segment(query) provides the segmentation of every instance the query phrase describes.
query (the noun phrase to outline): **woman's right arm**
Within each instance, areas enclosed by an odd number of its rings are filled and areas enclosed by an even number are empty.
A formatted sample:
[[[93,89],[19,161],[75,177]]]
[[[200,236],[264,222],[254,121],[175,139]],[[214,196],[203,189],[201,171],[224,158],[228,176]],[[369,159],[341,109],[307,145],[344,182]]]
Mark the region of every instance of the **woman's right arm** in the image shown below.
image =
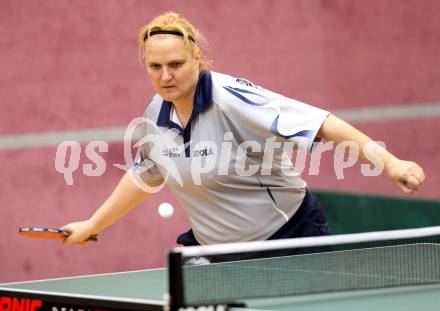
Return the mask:
[[[130,172],[126,172],[112,193],[108,198],[88,220],[71,223],[60,228],[71,232],[71,235],[63,242],[68,245],[75,244],[80,244],[93,234],[97,234],[105,228],[115,223],[140,203],[148,196],[148,192],[144,191],[136,185],[133,179],[130,175]]]

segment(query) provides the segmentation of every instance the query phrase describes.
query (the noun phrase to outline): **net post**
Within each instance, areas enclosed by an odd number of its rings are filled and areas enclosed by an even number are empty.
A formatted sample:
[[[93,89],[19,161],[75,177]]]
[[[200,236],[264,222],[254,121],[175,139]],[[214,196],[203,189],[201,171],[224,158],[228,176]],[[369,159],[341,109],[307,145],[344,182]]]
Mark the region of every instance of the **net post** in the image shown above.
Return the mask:
[[[168,252],[168,281],[169,303],[169,311],[176,311],[180,308],[184,307],[183,283],[183,279],[182,262],[183,264],[182,256],[182,252],[172,250]]]

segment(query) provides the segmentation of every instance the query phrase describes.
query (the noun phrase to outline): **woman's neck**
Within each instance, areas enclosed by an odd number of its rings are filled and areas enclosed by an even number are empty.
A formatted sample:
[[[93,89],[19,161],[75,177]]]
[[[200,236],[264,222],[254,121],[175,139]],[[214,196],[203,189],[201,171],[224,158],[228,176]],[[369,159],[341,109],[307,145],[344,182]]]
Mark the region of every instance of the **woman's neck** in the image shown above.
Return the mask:
[[[173,105],[175,109],[183,128],[185,128],[187,125],[192,114],[194,104],[195,100],[195,96],[197,85],[198,80],[200,75],[200,72],[196,72],[198,73],[194,76],[194,84],[191,90],[187,96],[184,96],[180,99],[176,101],[173,101]]]
[[[188,98],[184,100],[173,102],[174,110],[175,108],[178,117],[181,123],[183,128],[185,128],[188,123],[191,116],[194,104],[194,94]]]

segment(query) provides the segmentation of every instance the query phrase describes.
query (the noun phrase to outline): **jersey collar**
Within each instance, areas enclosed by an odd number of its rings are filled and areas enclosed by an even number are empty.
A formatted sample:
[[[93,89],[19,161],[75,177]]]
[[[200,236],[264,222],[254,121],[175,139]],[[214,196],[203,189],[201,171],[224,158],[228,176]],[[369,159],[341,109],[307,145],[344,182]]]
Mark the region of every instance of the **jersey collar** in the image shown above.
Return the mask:
[[[194,105],[190,121],[188,124],[189,125],[196,115],[202,111],[209,107],[212,102],[212,80],[210,71],[206,71],[201,73],[198,80],[195,93]],[[171,115],[172,102],[167,101],[163,100],[160,112],[157,121],[157,126],[166,126],[170,128],[175,128],[176,124],[170,119]]]

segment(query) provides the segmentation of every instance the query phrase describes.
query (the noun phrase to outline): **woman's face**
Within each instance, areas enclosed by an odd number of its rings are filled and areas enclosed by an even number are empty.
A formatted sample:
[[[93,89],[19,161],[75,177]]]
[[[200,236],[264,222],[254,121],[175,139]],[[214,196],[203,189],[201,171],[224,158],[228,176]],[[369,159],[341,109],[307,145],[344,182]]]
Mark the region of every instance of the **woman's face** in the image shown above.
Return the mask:
[[[178,36],[165,34],[160,34],[148,38],[145,44],[145,51],[147,71],[148,75],[153,86],[156,91],[162,98],[175,104],[192,102],[200,71],[200,58],[199,53],[192,54],[190,50],[185,46],[182,38]]]

